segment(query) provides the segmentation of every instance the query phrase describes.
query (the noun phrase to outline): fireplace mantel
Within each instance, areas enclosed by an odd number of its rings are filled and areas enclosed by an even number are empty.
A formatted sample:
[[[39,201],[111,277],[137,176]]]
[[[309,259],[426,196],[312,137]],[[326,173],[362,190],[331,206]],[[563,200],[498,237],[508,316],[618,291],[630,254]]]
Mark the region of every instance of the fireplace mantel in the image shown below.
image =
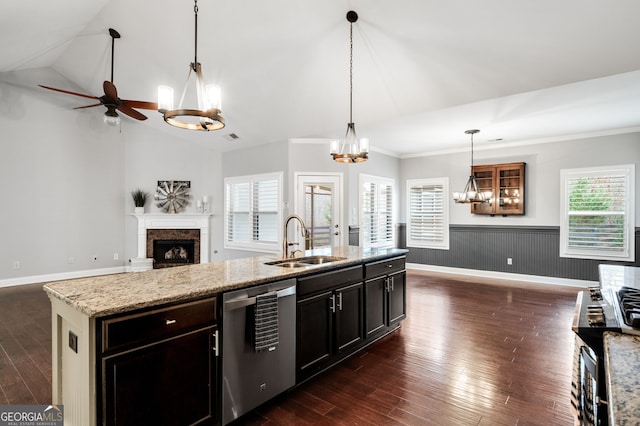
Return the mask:
[[[138,219],[138,258],[146,258],[147,229],[200,229],[200,263],[209,263],[209,248],[210,244],[209,225],[211,214],[184,213],[176,214],[149,213],[145,214],[132,214]]]

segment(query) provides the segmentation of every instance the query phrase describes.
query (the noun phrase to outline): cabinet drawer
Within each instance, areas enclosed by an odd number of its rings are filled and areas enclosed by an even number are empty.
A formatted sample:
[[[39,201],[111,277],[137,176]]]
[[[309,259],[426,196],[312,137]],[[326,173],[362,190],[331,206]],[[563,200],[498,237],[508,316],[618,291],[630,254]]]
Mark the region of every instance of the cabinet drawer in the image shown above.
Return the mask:
[[[365,271],[365,280],[388,274],[397,272],[401,271],[405,269],[405,263],[406,257],[402,256],[404,257],[399,257],[376,262],[369,263],[364,265]]]
[[[297,294],[300,296],[334,288],[362,281],[363,277],[363,272],[362,265],[346,268],[297,279]]]
[[[137,345],[173,336],[208,325],[215,324],[216,320],[216,297],[144,312],[102,320],[102,353],[132,345]]]

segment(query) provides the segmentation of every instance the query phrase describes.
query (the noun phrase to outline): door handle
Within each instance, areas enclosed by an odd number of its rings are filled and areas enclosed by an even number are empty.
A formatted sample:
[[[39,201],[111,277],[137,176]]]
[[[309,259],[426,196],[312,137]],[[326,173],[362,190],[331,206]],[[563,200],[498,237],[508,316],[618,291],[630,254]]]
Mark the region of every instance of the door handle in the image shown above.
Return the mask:
[[[330,307],[329,307],[332,313],[335,313],[336,311],[336,304],[335,295],[331,295],[333,296],[330,296],[331,302]]]
[[[343,306],[342,303],[342,292],[340,293],[338,293],[338,308],[341,312]]]

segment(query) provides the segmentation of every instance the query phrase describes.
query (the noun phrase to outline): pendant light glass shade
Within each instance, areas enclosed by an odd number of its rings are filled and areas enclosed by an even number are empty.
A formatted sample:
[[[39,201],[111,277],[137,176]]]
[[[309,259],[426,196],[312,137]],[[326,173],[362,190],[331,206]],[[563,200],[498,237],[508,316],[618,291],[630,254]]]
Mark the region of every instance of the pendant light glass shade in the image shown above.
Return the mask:
[[[456,203],[463,203],[467,204],[476,203],[488,203],[491,199],[492,195],[492,191],[479,191],[475,175],[473,173],[473,135],[480,132],[476,129],[475,129],[465,131],[465,134],[471,134],[471,173],[462,192],[453,192],[453,198]]]
[[[197,15],[198,11],[197,0],[194,0],[195,30],[195,54],[194,61],[190,65],[186,83],[177,109],[174,109],[173,98],[174,100],[174,93],[172,88],[168,86],[158,86],[158,111],[163,114],[164,121],[169,124],[179,128],[192,130],[205,131],[217,130],[222,129],[225,125],[224,119],[221,115],[221,90],[218,86],[210,84],[206,85],[203,78],[201,65],[197,60]],[[182,107],[190,78],[193,72],[196,76],[196,81],[197,109],[188,109]]]
[[[346,16],[350,26],[350,118],[344,140],[330,140],[330,152],[335,162],[348,163],[356,163],[368,161],[369,143],[367,138],[358,139],[355,129],[355,125],[353,121],[353,28],[353,23],[357,21],[359,15],[354,11],[349,11]]]

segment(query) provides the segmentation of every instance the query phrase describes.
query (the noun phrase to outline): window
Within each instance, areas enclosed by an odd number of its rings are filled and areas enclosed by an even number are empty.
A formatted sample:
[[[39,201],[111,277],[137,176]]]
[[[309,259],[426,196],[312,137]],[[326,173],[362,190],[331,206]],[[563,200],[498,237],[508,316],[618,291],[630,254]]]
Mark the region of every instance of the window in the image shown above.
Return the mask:
[[[561,204],[560,257],[629,261],[634,261],[634,199],[635,165],[561,170]]]
[[[269,174],[229,178],[225,178],[225,247],[262,251],[278,251],[280,247],[279,232],[281,221],[281,214],[280,209],[282,193],[282,173]]]
[[[394,247],[393,203],[393,189],[394,183],[393,179],[360,174],[360,236],[361,246],[366,247]]]
[[[407,180],[407,209],[408,215],[406,240],[408,247],[419,247],[449,250],[449,216],[447,195],[449,191],[448,178],[434,178],[432,179],[423,179]]]

